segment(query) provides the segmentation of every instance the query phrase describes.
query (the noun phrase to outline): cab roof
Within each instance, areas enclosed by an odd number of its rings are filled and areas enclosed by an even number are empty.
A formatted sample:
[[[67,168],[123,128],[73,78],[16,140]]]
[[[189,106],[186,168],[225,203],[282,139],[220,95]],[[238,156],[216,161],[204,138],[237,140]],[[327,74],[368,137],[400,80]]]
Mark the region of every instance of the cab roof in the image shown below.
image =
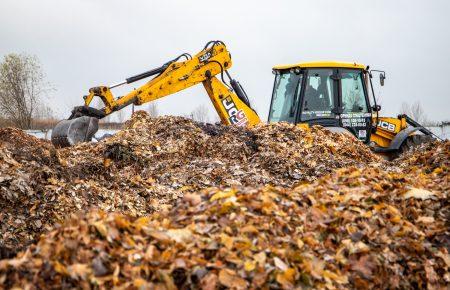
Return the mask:
[[[349,62],[329,61],[314,61],[312,62],[303,62],[295,64],[287,65],[278,65],[273,67],[273,69],[277,70],[281,70],[295,68],[319,68],[323,67],[338,68],[346,68],[365,69],[366,67],[365,65],[354,62],[354,63]]]

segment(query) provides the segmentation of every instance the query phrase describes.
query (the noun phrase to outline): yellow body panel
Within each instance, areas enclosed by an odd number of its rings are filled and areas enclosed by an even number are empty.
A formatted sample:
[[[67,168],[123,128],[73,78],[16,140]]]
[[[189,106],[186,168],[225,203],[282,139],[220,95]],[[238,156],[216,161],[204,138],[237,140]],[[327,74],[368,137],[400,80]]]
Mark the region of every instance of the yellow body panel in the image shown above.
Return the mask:
[[[357,63],[346,62],[332,61],[316,61],[312,62],[304,62],[295,64],[287,65],[279,65],[272,68],[276,70],[281,70],[295,68],[319,68],[323,67],[338,68],[346,68],[365,69],[366,67],[365,65]]]
[[[405,118],[381,117],[379,117],[376,131],[373,134],[372,132],[370,140],[376,144],[380,147],[386,148],[389,147],[392,141],[398,133],[404,129],[408,126]],[[377,118],[373,117],[373,121],[375,122]]]
[[[256,112],[244,103],[236,94],[232,92],[220,81],[215,77],[213,77],[204,81],[203,84],[212,102],[214,107],[220,118],[222,123],[227,125],[252,126],[262,122]]]
[[[132,103],[136,105],[141,105],[175,93],[200,83],[202,82],[223,124],[229,125],[250,126],[262,122],[255,111],[248,106],[228,87],[215,77],[231,67],[232,63],[230,54],[224,44],[215,44],[210,48],[206,48],[188,60],[184,61],[171,63],[162,73],[145,84],[126,95],[120,98],[115,99],[112,94],[109,88],[105,86],[94,87],[89,90],[89,94],[85,99],[85,105],[89,106],[95,96],[100,97],[105,106],[103,109],[106,115],[118,110]]]

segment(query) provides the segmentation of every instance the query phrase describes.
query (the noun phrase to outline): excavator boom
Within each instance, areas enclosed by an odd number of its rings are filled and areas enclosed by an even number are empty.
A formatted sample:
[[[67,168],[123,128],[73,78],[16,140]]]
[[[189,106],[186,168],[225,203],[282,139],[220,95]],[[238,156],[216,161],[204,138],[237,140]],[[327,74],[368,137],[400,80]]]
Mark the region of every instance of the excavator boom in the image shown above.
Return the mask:
[[[110,86],[98,86],[90,89],[88,95],[84,97],[84,105],[74,108],[68,120],[61,121],[52,131],[52,141],[55,146],[64,147],[91,140],[98,128],[98,120],[131,104],[140,105],[165,97],[200,83],[204,86],[223,124],[229,125],[250,126],[260,123],[260,119],[255,111],[251,107],[247,96],[241,85],[229,75],[228,70],[232,64],[231,56],[223,42],[219,41],[211,41],[198,53],[193,56],[185,53],[159,67],[131,77],[120,83]],[[115,98],[110,89],[135,82],[153,76],[153,78],[145,84],[122,97]],[[89,106],[95,97],[100,97],[105,107],[99,110]],[[224,75],[228,77],[230,84],[225,81]],[[221,75],[220,81],[216,76]]]

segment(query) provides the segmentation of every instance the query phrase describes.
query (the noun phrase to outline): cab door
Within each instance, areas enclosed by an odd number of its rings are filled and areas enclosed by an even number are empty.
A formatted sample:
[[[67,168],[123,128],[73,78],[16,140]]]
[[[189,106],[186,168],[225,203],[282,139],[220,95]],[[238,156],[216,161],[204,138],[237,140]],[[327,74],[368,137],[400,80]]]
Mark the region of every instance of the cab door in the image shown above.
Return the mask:
[[[368,98],[367,89],[365,86],[362,70],[352,69],[338,69],[339,87],[338,91],[339,93],[338,99],[341,125],[355,135],[360,140],[369,143],[371,131],[372,116]]]

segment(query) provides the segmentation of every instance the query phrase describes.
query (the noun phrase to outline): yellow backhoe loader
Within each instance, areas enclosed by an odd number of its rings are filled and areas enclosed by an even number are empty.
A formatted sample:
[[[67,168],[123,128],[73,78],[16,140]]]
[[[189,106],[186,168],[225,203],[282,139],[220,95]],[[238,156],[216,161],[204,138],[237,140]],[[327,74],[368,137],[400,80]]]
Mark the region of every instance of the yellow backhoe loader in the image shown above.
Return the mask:
[[[376,99],[373,92],[372,73],[380,73],[380,83],[384,85],[385,73],[381,71],[372,71],[362,64],[337,62],[311,62],[291,65],[273,67],[275,78],[268,122],[288,122],[304,126],[321,125],[335,131],[350,133],[373,148],[378,153],[398,153],[406,146],[423,142],[431,136],[431,132],[404,114],[395,118],[379,117],[380,106],[376,104]],[[98,120],[131,104],[141,105],[172,94],[197,84],[202,83],[222,123],[227,125],[254,126],[262,121],[250,105],[247,95],[239,82],[233,79],[228,72],[232,65],[231,55],[222,41],[209,41],[200,52],[193,56],[185,53],[157,68],[128,78],[124,81],[114,85],[90,88],[88,96],[84,96],[84,105],[74,108],[69,119],[59,122],[52,132],[52,141],[55,146],[62,147],[69,146],[82,142],[90,141],[98,130]],[[154,77],[145,84],[124,96],[116,98],[112,95],[111,89],[149,77]],[[94,97],[99,97],[105,105],[103,109],[89,107]],[[373,105],[369,98],[369,88],[372,94]],[[230,84],[224,79],[226,75]]]
[[[373,73],[379,73],[380,83],[383,87],[386,76],[385,71],[372,70],[367,66],[356,63],[322,61],[320,62],[308,62],[290,65],[283,65],[274,67],[275,80],[269,114],[269,122],[278,122],[283,121],[296,124],[321,125],[333,131],[349,133],[370,146],[375,152],[392,157],[408,148],[430,140],[434,134],[405,114],[394,117],[380,117],[379,112],[381,107],[377,104],[372,81]]]

